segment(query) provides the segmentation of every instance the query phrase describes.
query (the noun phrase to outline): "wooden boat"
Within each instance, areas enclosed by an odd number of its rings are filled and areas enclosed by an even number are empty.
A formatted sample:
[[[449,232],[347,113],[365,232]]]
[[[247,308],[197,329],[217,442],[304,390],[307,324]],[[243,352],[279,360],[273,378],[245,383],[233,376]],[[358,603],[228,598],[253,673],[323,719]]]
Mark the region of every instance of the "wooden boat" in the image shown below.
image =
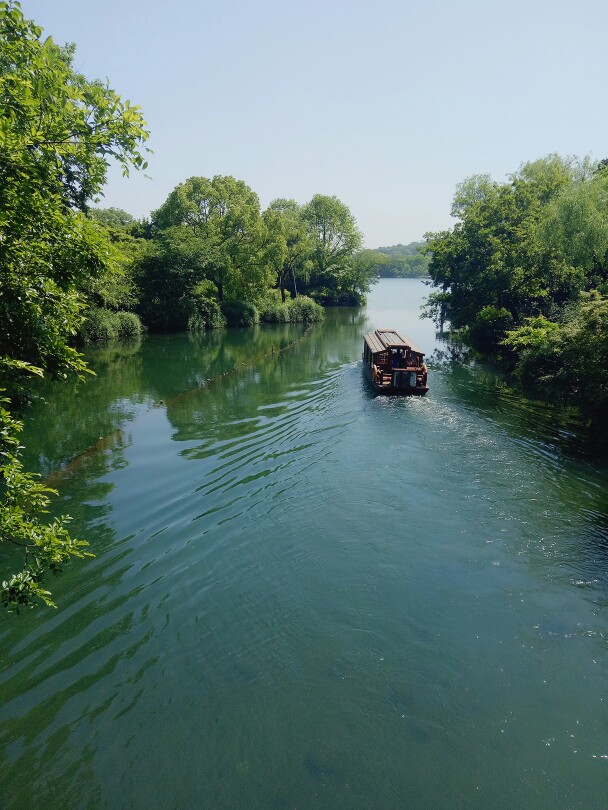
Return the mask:
[[[411,340],[390,329],[378,329],[364,336],[363,359],[363,366],[367,377],[377,392],[385,394],[399,394],[423,396],[428,392],[427,379],[427,368],[424,362],[424,353],[413,344]]]

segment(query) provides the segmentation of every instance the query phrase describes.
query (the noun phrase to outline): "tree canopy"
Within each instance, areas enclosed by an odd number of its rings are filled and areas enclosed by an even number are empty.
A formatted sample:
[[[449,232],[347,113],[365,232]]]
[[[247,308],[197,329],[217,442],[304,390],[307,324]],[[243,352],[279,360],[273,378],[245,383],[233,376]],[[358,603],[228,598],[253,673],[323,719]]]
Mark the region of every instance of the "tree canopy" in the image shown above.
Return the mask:
[[[310,265],[312,248],[312,236],[304,219],[302,207],[294,200],[278,199],[273,201],[263,215],[266,231],[266,258],[275,275],[276,285],[281,294],[282,301],[285,302],[287,285],[292,284],[293,294],[297,296],[297,276],[303,277],[306,270]]]
[[[547,207],[566,187],[580,176],[580,165],[551,154],[548,158],[524,165],[503,184],[493,183],[485,176],[471,178],[458,187],[452,211],[459,219],[452,230],[427,235],[427,250],[431,256],[429,272],[434,284],[442,289],[441,299],[431,296],[430,305],[441,302],[441,317],[449,320],[453,327],[471,327],[485,306],[505,309],[516,322],[527,316],[550,311],[552,306],[561,304],[581,288],[582,281],[578,269],[565,263],[563,255],[549,249],[540,238],[540,226]]]
[[[481,351],[504,354],[514,365],[516,374],[552,395],[577,401],[596,414],[608,412],[606,365],[608,334],[606,315],[608,288],[608,179],[604,160],[595,165],[589,161],[552,155],[523,165],[503,183],[494,182],[486,175],[469,178],[457,187],[452,212],[457,219],[453,229],[428,235],[429,271],[436,290],[428,297],[427,312],[441,324],[446,320]]]
[[[210,180],[203,177],[193,177],[176,187],[170,194],[165,202],[152,216],[153,225],[162,233],[170,228],[186,229],[189,249],[197,245],[197,260],[204,276],[215,285],[220,303],[231,292],[230,287],[239,289],[245,295],[266,285],[265,269],[258,260],[264,237],[258,197],[244,182],[229,176],[217,176]]]
[[[316,194],[303,210],[303,217],[309,228],[312,240],[310,283],[321,290],[321,296],[325,295],[331,302],[331,288],[337,288],[338,295],[352,256],[361,248],[362,236],[357,227],[355,219],[347,206],[336,197]]]
[[[126,175],[131,167],[146,168],[143,146],[148,134],[140,109],[121,99],[106,83],[88,80],[73,69],[74,46],[58,47],[50,37],[43,40],[41,28],[25,18],[17,2],[0,2],[0,12],[0,304],[0,368],[5,395],[0,413],[0,470],[2,491],[0,505],[0,539],[24,550],[24,568],[2,582],[2,597],[5,604],[22,605],[35,595],[49,602],[48,592],[41,586],[45,573],[71,555],[82,553],[81,545],[69,537],[64,518],[47,525],[42,516],[50,490],[37,483],[21,466],[17,436],[21,424],[13,415],[15,404],[23,389],[23,377],[27,374],[85,372],[87,367],[71,343],[87,300],[81,291],[108,266],[107,244],[84,215],[88,205],[103,187],[110,159],[118,162]]]
[[[406,245],[400,244],[386,247],[379,247],[373,251],[376,255],[375,266],[377,277],[400,278],[421,278],[429,275],[428,266],[431,258],[424,253],[425,242],[413,242]]]
[[[236,301],[239,308],[253,306],[272,321],[287,319],[287,309],[277,308],[275,291],[284,305],[287,297],[307,296],[324,305],[359,304],[376,275],[369,257],[360,251],[361,238],[353,216],[345,204],[336,198],[317,195],[306,206],[289,199],[276,199],[262,213],[256,193],[241,180],[228,176],[217,176],[213,178],[193,177],[175,187],[161,207],[154,211],[146,235],[148,244],[135,263],[136,309],[146,326],[153,330],[172,331],[183,329],[189,324],[219,325],[226,320],[208,314],[219,306],[230,324]],[[290,320],[309,310],[293,306],[288,309]]]

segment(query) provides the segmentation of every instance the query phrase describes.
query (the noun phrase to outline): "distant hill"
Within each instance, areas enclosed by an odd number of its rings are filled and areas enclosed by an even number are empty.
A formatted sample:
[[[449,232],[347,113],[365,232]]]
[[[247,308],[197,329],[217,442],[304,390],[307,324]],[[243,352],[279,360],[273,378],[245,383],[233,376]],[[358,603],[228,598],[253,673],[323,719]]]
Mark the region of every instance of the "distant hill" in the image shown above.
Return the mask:
[[[422,242],[412,242],[407,245],[397,244],[398,245],[375,248],[373,252],[378,254],[377,271],[379,277],[397,278],[412,277],[423,277],[428,276],[428,267],[430,260],[430,256],[424,256],[419,251],[426,244]]]

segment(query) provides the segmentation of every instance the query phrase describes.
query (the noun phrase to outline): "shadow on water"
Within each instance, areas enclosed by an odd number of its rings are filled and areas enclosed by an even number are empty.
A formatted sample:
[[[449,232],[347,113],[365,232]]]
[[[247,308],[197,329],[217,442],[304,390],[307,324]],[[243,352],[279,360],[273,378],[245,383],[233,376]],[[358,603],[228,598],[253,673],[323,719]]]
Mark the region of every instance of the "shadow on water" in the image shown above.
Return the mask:
[[[608,586],[608,495],[605,484],[608,467],[608,457],[587,422],[576,408],[527,395],[502,372],[476,358],[466,348],[445,344],[437,348],[432,357],[432,369],[440,376],[441,398],[455,407],[462,408],[482,419],[493,437],[504,436],[522,457],[522,465],[532,462],[537,465],[552,492],[572,518],[571,534],[561,532],[559,545],[551,552],[557,554],[579,574],[571,579],[578,587],[595,589],[599,599],[605,599]]]
[[[452,346],[447,342],[433,352],[430,362],[432,370],[440,372],[448,387],[447,394],[460,401],[467,407],[478,411],[483,417],[496,419],[497,424],[514,435],[544,445],[548,451],[564,456],[578,457],[600,462],[608,460],[585,419],[577,408],[546,399],[524,390],[499,369],[493,368],[491,364],[478,359],[470,350],[460,345]]]

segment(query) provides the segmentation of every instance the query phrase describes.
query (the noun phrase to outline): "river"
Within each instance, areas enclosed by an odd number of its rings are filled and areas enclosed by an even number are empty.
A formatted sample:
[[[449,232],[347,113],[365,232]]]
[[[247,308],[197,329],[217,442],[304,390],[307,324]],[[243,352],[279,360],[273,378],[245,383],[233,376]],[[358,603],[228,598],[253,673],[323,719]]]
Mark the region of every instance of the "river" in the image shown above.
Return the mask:
[[[334,309],[302,339],[302,326],[263,327],[198,335],[150,336],[137,347],[103,347],[88,354],[97,376],[89,382],[45,385],[46,401],[34,405],[25,437],[28,460],[60,491],[53,510],[73,515],[72,534],[89,540],[96,557],[74,562],[50,584],[58,606],[1,619],[0,629],[0,806],[1,810],[95,808],[480,808],[606,808],[608,801],[608,646],[608,469],[574,419],[549,405],[526,399],[483,365],[451,362],[431,323],[417,317],[427,288],[419,280],[383,280],[372,290],[366,310]],[[394,327],[411,335],[431,356],[428,397],[383,399],[369,390],[361,371],[362,333],[374,327]]]

